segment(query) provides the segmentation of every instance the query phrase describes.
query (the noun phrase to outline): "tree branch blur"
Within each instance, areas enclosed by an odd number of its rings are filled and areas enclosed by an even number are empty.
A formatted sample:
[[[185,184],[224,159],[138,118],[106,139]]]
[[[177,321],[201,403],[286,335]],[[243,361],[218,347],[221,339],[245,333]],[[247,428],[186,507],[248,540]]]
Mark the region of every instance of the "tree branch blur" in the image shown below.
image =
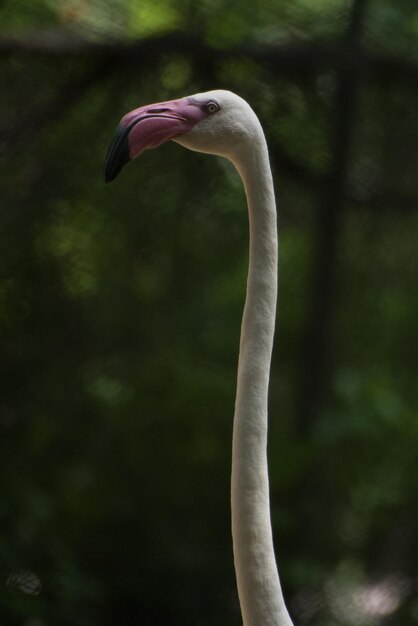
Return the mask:
[[[106,74],[106,67],[104,63],[100,63],[91,70],[82,75],[71,78],[51,99],[38,109],[32,105],[26,115],[21,115],[17,124],[0,131],[0,140],[2,144],[2,149],[0,152],[0,158],[6,153],[8,160],[12,153],[19,151],[30,139],[46,125],[51,123],[55,118],[61,118],[64,112],[75,105],[85,94],[87,90]]]
[[[329,44],[319,41],[287,42],[279,45],[265,44],[248,44],[224,48],[211,46],[195,36],[184,33],[172,33],[124,42],[119,41],[101,42],[87,40],[62,29],[46,31],[31,32],[19,37],[4,37],[0,39],[0,57],[17,55],[74,56],[101,57],[115,65],[137,62],[143,63],[165,54],[187,54],[203,59],[209,59],[213,62],[242,57],[250,58],[285,75],[299,75],[326,70],[350,71],[356,74],[358,78],[368,79],[372,76],[396,82],[410,83],[415,85],[418,80],[418,64],[406,58],[387,57],[365,49],[352,40],[337,41]]]
[[[298,434],[303,437],[311,430],[328,394],[332,356],[332,347],[337,291],[337,264],[345,201],[344,190],[350,155],[350,144],[355,116],[358,81],[358,74],[354,67],[343,66],[337,77],[337,88],[335,98],[335,130],[331,142],[332,164],[325,189],[325,195],[317,213],[316,234],[316,255],[313,271],[310,308],[308,317],[305,342],[305,354],[302,360],[301,382],[296,426]],[[352,50],[357,50],[361,36],[362,24],[367,0],[354,0],[351,17],[343,44]]]

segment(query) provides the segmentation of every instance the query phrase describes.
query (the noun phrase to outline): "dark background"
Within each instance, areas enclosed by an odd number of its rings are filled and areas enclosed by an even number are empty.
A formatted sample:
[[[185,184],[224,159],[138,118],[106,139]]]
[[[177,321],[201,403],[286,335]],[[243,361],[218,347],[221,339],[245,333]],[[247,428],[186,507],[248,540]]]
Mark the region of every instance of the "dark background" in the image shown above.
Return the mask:
[[[277,556],[287,602],[297,626],[411,626],[418,621],[417,577],[418,471],[417,370],[418,98],[418,11],[416,0],[343,1],[140,0],[3,0],[0,4],[0,464],[0,622],[1,626],[240,625],[230,537],[229,487],[230,453],[238,341],[247,263],[247,219],[242,184],[228,163],[169,144],[129,165],[111,186],[103,185],[103,157],[121,115],[138,106],[214,88],[231,88],[249,101],[261,119],[269,142],[277,195],[280,230],[279,312],[271,381],[269,450],[273,523]]]

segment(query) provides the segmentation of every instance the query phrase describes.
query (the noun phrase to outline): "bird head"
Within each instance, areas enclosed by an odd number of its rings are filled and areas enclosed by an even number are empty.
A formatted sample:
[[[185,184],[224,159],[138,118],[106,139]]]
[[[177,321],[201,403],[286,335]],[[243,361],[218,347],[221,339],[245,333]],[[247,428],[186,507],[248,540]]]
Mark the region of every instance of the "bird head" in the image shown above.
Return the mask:
[[[223,90],[214,90],[179,99],[143,106],[128,113],[121,119],[113,140],[108,149],[105,164],[105,181],[109,182],[116,177],[124,165],[147,149],[156,147],[169,140],[173,140],[183,146],[192,150],[226,157],[232,160],[236,159],[245,148],[250,145],[259,125],[258,119],[246,101],[232,92]]]

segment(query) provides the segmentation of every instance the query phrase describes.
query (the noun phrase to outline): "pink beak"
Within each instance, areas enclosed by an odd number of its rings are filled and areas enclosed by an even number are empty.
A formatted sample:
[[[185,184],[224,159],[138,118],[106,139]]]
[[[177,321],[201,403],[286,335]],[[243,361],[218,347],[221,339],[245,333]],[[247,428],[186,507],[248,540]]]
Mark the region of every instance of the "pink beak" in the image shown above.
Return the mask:
[[[133,159],[145,150],[156,147],[173,138],[188,132],[201,120],[207,115],[203,106],[191,98],[183,98],[178,100],[174,100],[141,107],[130,112],[123,117],[120,122],[113,140],[109,147],[105,161],[105,182],[110,182],[115,178],[126,163]]]

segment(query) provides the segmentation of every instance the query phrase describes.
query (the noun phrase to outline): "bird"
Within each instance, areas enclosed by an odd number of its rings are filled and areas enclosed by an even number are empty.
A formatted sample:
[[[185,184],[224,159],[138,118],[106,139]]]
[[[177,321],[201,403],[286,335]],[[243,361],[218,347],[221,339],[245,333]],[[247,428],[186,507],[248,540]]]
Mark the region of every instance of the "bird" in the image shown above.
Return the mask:
[[[267,454],[268,392],[276,313],[278,250],[277,217],[273,182],[266,139],[259,119],[247,101],[231,91],[213,90],[182,98],[139,107],[123,116],[108,150],[105,161],[105,182],[111,182],[124,166],[144,151],[158,146],[170,140],[190,150],[223,157],[231,161],[242,179],[246,196],[249,219],[249,259],[245,301],[240,336],[235,407],[233,422],[231,483],[231,517],[234,563],[240,607],[244,626],[293,626],[283,595],[274,550],[270,510],[269,483]]]

